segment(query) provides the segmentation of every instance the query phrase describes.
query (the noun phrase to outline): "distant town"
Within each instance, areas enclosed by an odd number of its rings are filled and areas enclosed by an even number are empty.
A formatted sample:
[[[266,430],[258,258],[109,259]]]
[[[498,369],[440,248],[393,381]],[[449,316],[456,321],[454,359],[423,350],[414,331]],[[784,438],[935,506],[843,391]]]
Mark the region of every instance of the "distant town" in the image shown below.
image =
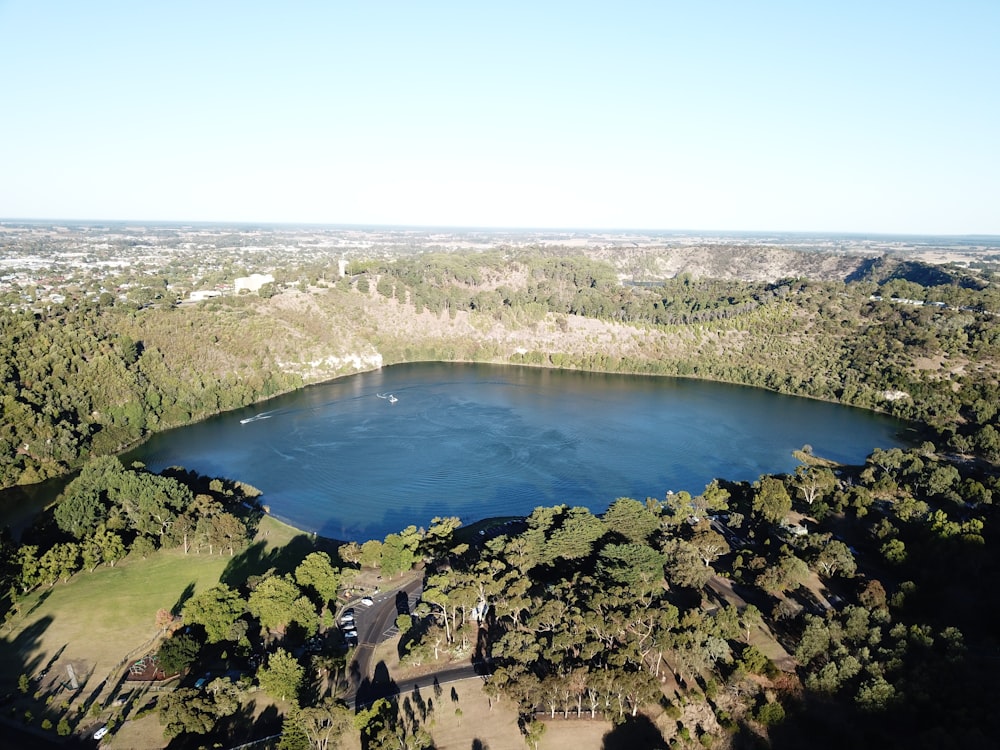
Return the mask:
[[[431,252],[532,248],[560,248],[609,256],[638,249],[746,246],[873,257],[890,254],[937,264],[950,264],[988,271],[1000,270],[1000,236],[931,236],[777,233],[711,233],[463,228],[246,225],[110,222],[57,222],[0,220],[0,303],[9,308],[35,308],[91,301],[130,301],[137,304],[194,302],[226,294],[258,292],[275,282],[274,270],[290,266],[329,266],[331,257],[341,258],[340,273],[345,273],[347,261]]]

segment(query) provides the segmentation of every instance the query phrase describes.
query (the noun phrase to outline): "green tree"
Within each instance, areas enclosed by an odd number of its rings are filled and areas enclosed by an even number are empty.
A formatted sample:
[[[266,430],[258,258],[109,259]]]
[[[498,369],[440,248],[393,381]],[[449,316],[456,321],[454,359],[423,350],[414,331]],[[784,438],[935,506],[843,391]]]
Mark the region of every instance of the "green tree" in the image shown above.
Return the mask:
[[[196,639],[187,634],[176,634],[162,643],[158,652],[159,665],[166,675],[180,674],[196,659],[200,650],[200,646]]]
[[[361,545],[358,561],[362,567],[368,567],[377,568],[381,566],[382,550],[382,542],[375,540],[368,540]]]
[[[200,624],[205,628],[208,643],[216,643],[233,639],[235,625],[238,619],[246,612],[247,604],[238,593],[224,584],[220,584],[195,595],[184,604],[182,615],[185,622],[191,624]]]
[[[381,568],[384,574],[390,578],[411,569],[416,560],[415,547],[411,547],[403,536],[399,534],[390,533],[385,539],[381,549]]]
[[[261,668],[258,672],[258,679],[262,688],[271,696],[280,700],[296,700],[303,681],[304,669],[292,655],[279,647],[269,658],[266,666]]]
[[[643,544],[607,544],[598,555],[597,570],[600,575],[616,584],[630,587],[639,592],[646,592],[661,584],[663,579],[665,558],[663,554]]]
[[[308,554],[295,570],[295,579],[299,586],[312,588],[318,595],[320,601],[323,606],[336,599],[339,586],[340,576],[338,571],[333,568],[329,555],[320,551]]]
[[[223,695],[222,700],[216,701],[217,693],[189,688],[179,688],[173,691],[165,693],[158,701],[160,721],[164,726],[164,736],[170,740],[184,733],[195,734],[206,734],[212,731],[219,719],[233,714],[238,707],[238,702],[234,701],[227,695]]]
[[[346,706],[327,697],[316,706],[304,708],[302,714],[307,735],[313,746],[317,750],[329,750],[338,746],[338,740],[352,725],[352,712]]]
[[[771,523],[777,523],[784,519],[791,510],[792,503],[784,484],[779,478],[767,476],[760,479],[754,486],[754,493],[752,505],[754,511],[767,521]]]
[[[283,718],[281,736],[278,746],[278,750],[309,750],[312,745],[307,731],[305,718],[297,702],[293,701],[288,711]]]
[[[298,622],[308,631],[314,630],[318,623],[318,618],[312,604],[289,578],[275,576],[266,579],[259,584],[250,595],[247,605],[250,613],[259,619],[262,626],[272,632],[282,631],[292,622]]]
[[[107,510],[98,489],[84,486],[74,491],[70,491],[71,484],[54,510],[54,516],[59,528],[71,534],[78,539],[83,539],[97,528],[98,524],[105,520],[107,514]]]
[[[812,506],[814,502],[831,492],[836,487],[836,477],[829,468],[805,465],[797,467],[795,475],[794,485],[807,505]]]
[[[885,559],[889,562],[900,566],[907,558],[907,551],[904,542],[898,539],[891,539],[882,546],[880,550]]]
[[[75,543],[58,543],[45,552],[39,560],[39,566],[42,582],[47,583],[51,586],[60,579],[67,581],[79,568],[79,546]]]
[[[438,559],[443,557],[454,547],[454,533],[461,525],[461,520],[457,517],[434,517],[421,542],[421,552],[430,559]]]
[[[92,538],[99,548],[102,561],[107,563],[110,567],[114,567],[117,561],[123,559],[126,555],[126,549],[123,541],[120,535],[112,531],[105,529],[103,525],[99,525]]]
[[[838,574],[848,578],[853,576],[857,567],[854,555],[846,544],[838,540],[833,540],[823,545],[818,554],[815,561],[818,569],[822,575],[828,578]]]
[[[710,566],[716,559],[722,555],[729,553],[730,547],[723,536],[709,527],[700,528],[691,536],[690,543],[696,550],[706,566]]]
[[[640,543],[647,543],[660,528],[660,519],[642,503],[632,498],[621,497],[615,500],[603,515],[602,520],[610,532],[624,538],[627,542]]]
[[[765,568],[757,577],[757,585],[769,593],[776,594],[789,589],[794,589],[808,578],[809,570],[805,562],[789,552],[784,552],[776,563]]]
[[[705,585],[711,577],[713,572],[711,568],[706,566],[697,548],[687,541],[680,539],[671,539],[664,546],[666,578],[672,584],[698,589]]]

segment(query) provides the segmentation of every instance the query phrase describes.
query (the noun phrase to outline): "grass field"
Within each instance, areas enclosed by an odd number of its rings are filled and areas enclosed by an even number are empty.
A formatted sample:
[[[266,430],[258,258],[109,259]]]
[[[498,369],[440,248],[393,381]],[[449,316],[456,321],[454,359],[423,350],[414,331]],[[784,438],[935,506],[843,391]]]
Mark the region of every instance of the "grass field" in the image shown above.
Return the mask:
[[[273,565],[281,567],[284,549],[311,545],[310,537],[269,517],[262,518],[256,539],[249,549],[237,555],[184,555],[181,550],[160,551],[145,559],[126,558],[114,567],[102,566],[93,572],[79,572],[68,582],[36,590],[22,600],[19,611],[0,632],[0,691],[14,691],[21,673],[37,680],[32,689],[67,681],[66,663],[72,665],[82,685],[81,694],[92,692],[126,656],[138,649],[137,657],[142,655],[144,645],[157,636],[156,613],[161,608],[178,612],[186,598],[223,580],[243,580],[248,573],[265,570]]]

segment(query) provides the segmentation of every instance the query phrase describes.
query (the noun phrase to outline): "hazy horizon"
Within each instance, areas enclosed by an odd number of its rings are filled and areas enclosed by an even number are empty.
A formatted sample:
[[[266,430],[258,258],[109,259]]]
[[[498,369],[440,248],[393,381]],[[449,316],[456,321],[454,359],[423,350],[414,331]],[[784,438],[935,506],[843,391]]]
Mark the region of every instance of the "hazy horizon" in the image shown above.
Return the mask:
[[[294,222],[202,220],[155,220],[126,218],[120,219],[63,217],[45,218],[0,217],[0,226],[17,224],[48,226],[66,225],[101,226],[139,225],[144,227],[245,228],[274,229],[437,232],[490,232],[516,234],[551,233],[630,234],[643,234],[682,238],[705,237],[723,237],[761,239],[770,236],[821,239],[960,239],[964,240],[977,239],[1000,242],[1000,234],[966,233],[937,234],[933,233],[799,230],[768,229],[764,230],[683,229],[643,227],[529,226],[438,225],[432,224],[382,224],[339,222]]]

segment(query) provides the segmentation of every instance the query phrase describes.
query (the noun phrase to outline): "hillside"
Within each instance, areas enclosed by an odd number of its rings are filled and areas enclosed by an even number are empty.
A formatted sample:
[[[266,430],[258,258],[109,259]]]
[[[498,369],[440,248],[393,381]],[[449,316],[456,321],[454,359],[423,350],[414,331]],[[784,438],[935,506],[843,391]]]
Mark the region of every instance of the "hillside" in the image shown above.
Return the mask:
[[[734,248],[575,250],[551,247],[395,255],[352,261],[344,278],[335,267],[310,264],[275,269],[277,282],[262,295],[221,296],[199,303],[134,305],[109,298],[48,307],[44,312],[8,311],[0,317],[0,336],[12,354],[3,364],[0,484],[28,484],[67,472],[88,455],[115,452],[154,431],[252,403],[306,384],[394,363],[425,360],[476,361],[715,379],[876,409],[928,424],[952,450],[997,456],[995,412],[976,405],[995,400],[1000,347],[994,323],[1000,300],[996,284],[962,269],[934,268],[890,258],[864,261],[855,256],[752,247]],[[698,277],[699,269],[723,276],[739,272],[744,280]],[[621,281],[627,267],[644,281]],[[837,281],[803,279],[804,271]],[[649,282],[684,267],[684,274]],[[845,284],[843,274],[865,277]]]

